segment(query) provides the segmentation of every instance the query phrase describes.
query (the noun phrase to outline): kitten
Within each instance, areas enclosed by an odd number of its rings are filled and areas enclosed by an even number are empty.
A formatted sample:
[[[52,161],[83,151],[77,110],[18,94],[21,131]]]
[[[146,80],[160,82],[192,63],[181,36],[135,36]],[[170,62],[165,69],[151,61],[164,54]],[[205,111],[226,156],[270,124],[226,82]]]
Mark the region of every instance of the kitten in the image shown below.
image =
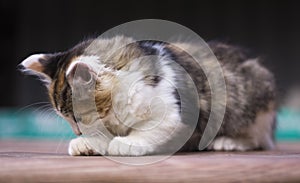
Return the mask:
[[[186,53],[183,48],[186,48],[195,52],[201,52],[191,43],[168,43],[156,41],[135,41],[131,38],[119,36],[108,39],[93,39],[82,42],[68,51],[52,54],[35,54],[24,60],[19,66],[25,72],[38,76],[48,88],[50,100],[55,110],[69,122],[78,137],[69,143],[69,155],[95,155],[99,154],[133,156],[159,154],[175,150],[186,151],[198,150],[198,145],[208,120],[211,109],[211,90],[207,79],[202,69],[195,65],[193,58]],[[226,104],[220,104],[226,107],[224,119],[217,135],[207,148],[211,150],[242,151],[260,149],[270,149],[274,147],[275,105],[275,85],[273,75],[259,63],[259,58],[249,58],[244,50],[224,43],[216,42],[210,42],[209,46],[218,59],[222,68],[226,84]],[[199,94],[194,109],[199,119],[194,130],[188,120],[181,113],[193,99],[182,100],[176,88],[181,88],[189,97],[190,85],[185,74],[175,66],[175,63],[184,68],[189,74]],[[83,96],[94,96],[94,107],[84,103],[86,99],[76,98],[75,91],[83,87]],[[192,135],[187,141],[183,141],[183,146],[179,149],[173,148],[172,139],[179,143],[182,134],[190,130]],[[112,135],[111,139],[103,138],[100,134],[106,130]],[[79,118],[74,109],[75,105],[79,113]],[[156,56],[149,60],[148,55]],[[102,124],[106,129],[100,129]],[[80,71],[81,75],[75,73]],[[83,131],[84,135],[80,136]]]

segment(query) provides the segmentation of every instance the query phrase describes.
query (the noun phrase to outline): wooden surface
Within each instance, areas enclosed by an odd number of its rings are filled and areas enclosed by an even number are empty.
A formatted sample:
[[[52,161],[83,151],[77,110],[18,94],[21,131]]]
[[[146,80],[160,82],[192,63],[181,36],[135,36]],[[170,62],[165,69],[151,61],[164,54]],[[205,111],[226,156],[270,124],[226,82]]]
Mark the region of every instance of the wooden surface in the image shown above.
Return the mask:
[[[300,182],[300,143],[285,143],[279,144],[276,150],[272,151],[240,152],[202,152],[178,154],[160,162],[144,166],[131,166],[118,163],[101,156],[93,157],[72,157],[67,155],[67,142],[33,141],[0,140],[0,182],[98,182],[102,183],[107,182],[177,182]]]

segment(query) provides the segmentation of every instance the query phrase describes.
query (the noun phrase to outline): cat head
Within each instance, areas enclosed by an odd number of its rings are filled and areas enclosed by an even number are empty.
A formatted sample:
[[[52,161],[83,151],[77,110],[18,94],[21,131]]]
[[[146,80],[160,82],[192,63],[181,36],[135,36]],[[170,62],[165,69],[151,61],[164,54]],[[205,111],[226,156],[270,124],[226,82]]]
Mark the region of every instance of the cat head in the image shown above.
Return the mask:
[[[71,100],[75,97],[77,102],[76,93],[73,88],[76,88],[76,84],[83,85],[87,84],[92,81],[94,82],[94,93],[96,108],[99,118],[104,118],[109,115],[112,110],[112,90],[119,81],[116,76],[119,71],[126,67],[127,63],[141,56],[143,53],[136,44],[132,43],[134,39],[121,36],[117,36],[111,39],[92,39],[83,42],[68,51],[52,54],[35,54],[25,59],[18,67],[22,72],[38,77],[47,88],[48,90],[50,101],[57,113],[66,119],[71,125],[74,131],[78,136],[81,133],[78,127],[78,122],[87,123],[88,119],[78,118],[78,110],[74,107],[76,102]],[[86,106],[82,105],[78,107],[86,110]],[[75,110],[77,114],[73,114]],[[78,71],[81,73],[78,76]]]
[[[74,115],[72,97],[72,90],[74,87],[74,83],[78,83],[85,84],[91,82],[91,80],[95,80],[97,84],[96,88],[102,87],[102,91],[105,95],[105,90],[102,86],[100,79],[104,76],[98,77],[90,66],[84,62],[84,59],[96,59],[95,57],[87,56],[83,56],[84,49],[88,46],[87,42],[84,42],[70,50],[69,51],[52,54],[35,54],[30,56],[18,65],[18,69],[24,73],[38,77],[47,88],[50,101],[57,113],[68,121],[71,125],[75,134],[80,135],[81,133],[78,124]],[[110,104],[109,105],[110,100],[108,100],[109,96],[106,91],[106,95],[96,96],[99,97],[95,100],[99,101],[99,106],[98,111],[102,116],[106,114],[109,108]],[[74,74],[79,71],[82,74]],[[105,102],[101,104],[102,101],[107,101]],[[104,100],[103,97],[107,98]]]

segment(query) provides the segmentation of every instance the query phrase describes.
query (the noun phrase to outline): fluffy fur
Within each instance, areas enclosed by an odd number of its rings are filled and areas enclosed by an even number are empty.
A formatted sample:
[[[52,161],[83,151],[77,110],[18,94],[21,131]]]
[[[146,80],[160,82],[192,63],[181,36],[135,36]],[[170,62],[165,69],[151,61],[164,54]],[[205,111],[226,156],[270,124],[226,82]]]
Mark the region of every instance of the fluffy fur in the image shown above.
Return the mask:
[[[208,120],[211,104],[211,91],[205,74],[195,63],[192,57],[185,52],[184,48],[194,52],[201,51],[191,43],[175,43],[171,44],[157,41],[140,41],[136,42],[131,38],[119,36],[109,39],[92,39],[84,42],[65,52],[53,54],[42,54],[30,56],[20,64],[23,69],[42,78],[48,89],[50,101],[59,114],[65,118],[71,125],[76,134],[80,136],[84,129],[84,135],[72,140],[69,146],[69,155],[95,155],[99,154],[133,156],[159,154],[175,150],[188,151],[197,150],[199,142]],[[227,94],[227,103],[222,105],[226,106],[224,120],[217,136],[207,148],[213,150],[240,150],[269,149],[274,146],[273,134],[275,123],[275,87],[273,75],[261,65],[259,58],[249,58],[243,50],[237,47],[217,42],[208,44],[220,62],[225,78]],[[196,108],[200,113],[198,123],[191,136],[180,149],[172,149],[172,139],[180,143],[180,134],[191,130],[191,124],[182,116],[181,111],[189,101],[181,100],[176,88],[180,88],[189,95],[189,85],[183,72],[177,69],[174,63],[178,64],[186,70],[195,84],[199,95]],[[91,94],[95,98],[96,114],[90,106],[79,105],[80,117],[75,117],[73,100],[74,90],[79,86],[89,86],[90,82],[94,84],[94,88],[86,90],[87,95]],[[102,134],[103,129],[97,129],[100,123],[114,136],[110,139],[103,138],[94,133]],[[77,76],[75,71],[80,71],[84,75]]]

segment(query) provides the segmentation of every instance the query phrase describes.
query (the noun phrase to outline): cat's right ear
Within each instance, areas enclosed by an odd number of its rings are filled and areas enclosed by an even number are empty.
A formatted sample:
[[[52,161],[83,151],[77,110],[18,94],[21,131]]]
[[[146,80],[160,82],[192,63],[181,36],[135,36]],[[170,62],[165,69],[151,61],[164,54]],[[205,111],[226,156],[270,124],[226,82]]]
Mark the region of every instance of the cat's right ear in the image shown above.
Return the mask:
[[[85,63],[81,62],[74,62],[70,64],[66,71],[66,77],[70,85],[72,86],[77,83],[81,85],[85,84],[89,84],[92,83],[95,77],[95,73],[93,71],[90,67],[90,66]]]
[[[17,66],[17,69],[26,74],[37,76],[42,81],[47,85],[51,82],[57,69],[58,64],[57,63],[59,59],[60,54],[35,54],[28,57]]]

